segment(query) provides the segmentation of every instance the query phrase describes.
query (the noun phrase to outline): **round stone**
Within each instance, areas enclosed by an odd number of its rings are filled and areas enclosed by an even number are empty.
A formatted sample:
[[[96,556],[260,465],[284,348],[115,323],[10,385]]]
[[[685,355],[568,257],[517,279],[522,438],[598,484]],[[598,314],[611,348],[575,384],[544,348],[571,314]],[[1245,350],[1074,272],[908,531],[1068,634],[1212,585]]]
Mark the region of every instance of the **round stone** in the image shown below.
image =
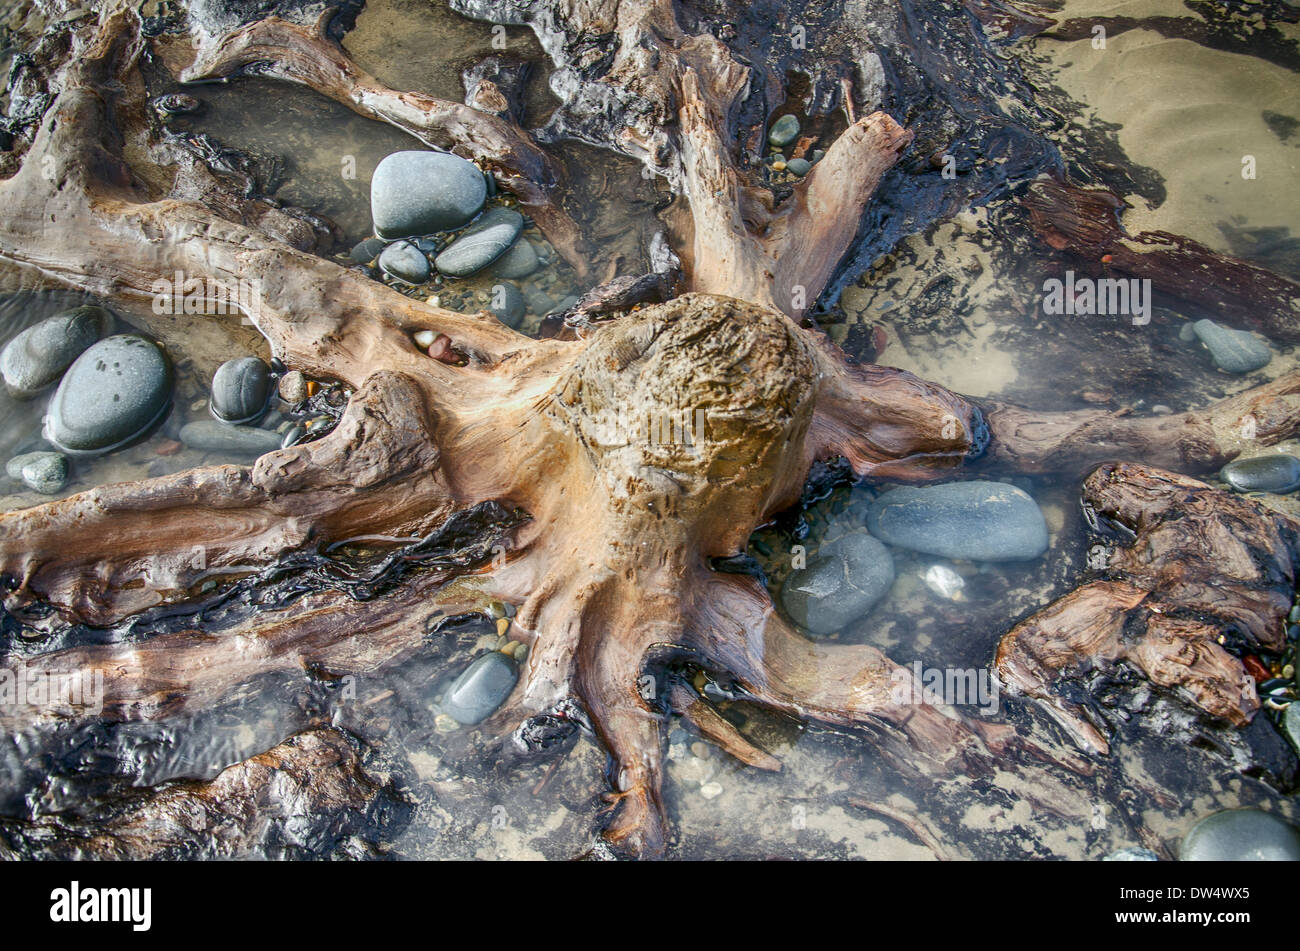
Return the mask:
[[[92,455],[112,451],[142,436],[163,419],[170,410],[173,385],[173,370],[166,353],[153,341],[135,334],[120,334],[103,339],[82,353],[67,370],[49,405],[45,426],[46,439],[66,453]]]
[[[801,158],[796,158],[791,160],[787,163],[786,168],[791,173],[800,177],[806,176],[812,170],[812,165],[808,160]]]
[[[259,358],[251,356],[228,361],[220,366],[213,377],[210,405],[213,415],[223,421],[236,424],[249,423],[261,418],[268,408],[272,389],[272,381],[270,367]]]
[[[793,115],[788,114],[781,117],[771,126],[768,137],[771,144],[779,149],[795,141],[800,133],[800,125],[798,119]]]
[[[413,243],[402,241],[390,245],[379,255],[378,264],[385,273],[403,282],[414,285],[422,284],[428,281],[431,271],[427,258]]]
[[[426,151],[403,151],[388,155],[377,166],[371,184],[371,210],[377,236],[390,240],[458,228],[471,221],[483,206],[487,193],[483,175],[475,165],[455,155]]]
[[[86,305],[50,317],[26,329],[13,338],[0,354],[0,373],[9,392],[17,398],[24,399],[32,397],[57,380],[73,361],[111,329],[113,318],[106,309],[92,305]]]
[[[895,488],[876,499],[868,509],[866,525],[871,534],[889,544],[942,557],[983,561],[1028,560],[1041,556],[1048,546],[1048,531],[1042,511],[1030,496],[1011,484],[983,481],[967,481],[928,486]]]
[[[866,533],[857,532],[840,537],[822,547],[817,556],[806,568],[792,572],[782,587],[781,600],[787,614],[800,626],[813,633],[823,635],[838,631],[867,614],[892,586],[895,576],[892,557],[883,544]]]
[[[517,328],[524,317],[526,309],[524,299],[519,290],[511,283],[497,283],[491,288],[489,310],[505,324],[512,328]]]
[[[1183,861],[1300,861],[1300,834],[1295,827],[1282,819],[1257,809],[1236,809],[1210,815],[1195,825],[1183,840],[1179,857]]]
[[[531,242],[521,237],[492,265],[492,272],[494,276],[510,280],[516,280],[532,274],[539,265],[537,254]]]
[[[494,208],[487,211],[436,258],[435,263],[439,272],[452,277],[463,277],[471,275],[493,263],[509,249],[519,236],[523,226],[523,218],[518,212],[503,208]]]
[[[187,424],[180,430],[179,439],[188,447],[202,451],[225,452],[240,455],[260,455],[281,448],[282,437],[278,433],[256,427],[233,425],[216,420],[199,420]]]
[[[280,398],[291,405],[297,404],[308,398],[309,394],[307,377],[300,371],[294,370],[286,373],[279,379],[278,388]]]
[[[1267,343],[1256,334],[1222,326],[1209,319],[1202,319],[1193,323],[1193,330],[1209,352],[1214,364],[1226,372],[1236,374],[1248,373],[1266,366],[1272,360],[1272,352]]]
[[[1268,492],[1278,494],[1290,493],[1300,486],[1300,459],[1288,454],[1274,454],[1231,461],[1220,470],[1220,478],[1238,492]]]
[[[6,466],[7,474],[12,478],[19,479],[34,491],[44,494],[56,494],[64,488],[67,482],[69,469],[67,457],[60,453],[39,451],[19,455],[10,460]]]
[[[517,668],[514,660],[502,653],[494,651],[480,656],[460,675],[448,690],[442,705],[444,712],[462,724],[473,725],[485,719],[503,703],[513,689],[517,678]]]

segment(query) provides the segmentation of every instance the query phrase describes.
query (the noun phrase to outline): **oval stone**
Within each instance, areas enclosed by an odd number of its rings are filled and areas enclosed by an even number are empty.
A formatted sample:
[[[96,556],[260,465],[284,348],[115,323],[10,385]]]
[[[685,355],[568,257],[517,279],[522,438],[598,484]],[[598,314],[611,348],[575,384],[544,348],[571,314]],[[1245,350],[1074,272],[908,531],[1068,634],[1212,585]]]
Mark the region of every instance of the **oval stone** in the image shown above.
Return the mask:
[[[463,277],[476,273],[502,257],[519,236],[523,226],[523,218],[518,212],[503,208],[494,208],[487,211],[436,258],[435,264],[439,272],[452,277]]]
[[[1214,814],[1198,822],[1184,838],[1180,852],[1181,861],[1300,861],[1300,832],[1289,823],[1269,813],[1256,809],[1235,809]]]
[[[86,305],[53,316],[26,329],[13,338],[0,354],[0,373],[9,392],[18,399],[30,398],[57,380],[76,358],[111,329],[113,318],[103,307]]]
[[[226,452],[239,455],[260,455],[281,448],[282,438],[278,433],[254,427],[233,425],[215,420],[199,420],[186,424],[180,431],[179,436],[182,443],[191,448],[203,451]]]
[[[1231,461],[1220,470],[1220,478],[1238,492],[1268,492],[1278,494],[1289,493],[1300,487],[1300,459],[1288,454],[1274,454]]]
[[[539,262],[536,252],[531,242],[525,239],[518,239],[492,267],[492,275],[509,280],[516,280],[530,275],[537,269]]]
[[[525,315],[526,308],[522,293],[511,283],[498,283],[491,287],[489,309],[491,313],[508,326],[512,328],[517,328]]]
[[[1049,545],[1045,518],[1032,497],[1013,485],[986,481],[970,481],[918,487],[901,487],[887,492],[872,503],[867,512],[867,529],[876,537],[889,544],[942,557],[983,561],[1026,560],[1040,557]]]
[[[473,163],[452,154],[426,151],[404,151],[389,154],[377,166],[371,184],[371,209],[376,235],[389,240],[458,228],[469,222],[482,209],[487,193],[483,175]]]
[[[476,724],[486,718],[504,702],[514,687],[517,677],[517,669],[514,660],[499,652],[492,652],[477,658],[456,680],[448,690],[442,706],[444,711],[460,723],[468,725]]]
[[[430,277],[431,271],[427,258],[414,244],[404,241],[389,245],[379,256],[378,263],[381,269],[391,276],[408,284],[417,285],[425,283]]]
[[[779,118],[771,127],[769,133],[769,142],[777,148],[781,148],[795,141],[800,131],[800,125],[797,117],[790,113]]]
[[[1272,352],[1267,343],[1254,333],[1221,326],[1208,318],[1193,323],[1193,330],[1209,352],[1214,363],[1226,372],[1237,374],[1248,373],[1266,366],[1272,360]]]
[[[792,572],[782,587],[781,600],[786,613],[799,625],[812,633],[825,635],[838,631],[867,614],[892,586],[895,576],[892,557],[883,544],[866,533],[858,532],[842,536],[823,546],[816,557],[806,568]]]
[[[271,372],[267,364],[259,358],[251,356],[228,361],[220,366],[213,377],[210,405],[212,412],[218,419],[235,424],[253,422],[264,415],[269,405],[272,388]]]
[[[7,474],[12,478],[19,479],[34,491],[44,494],[56,494],[62,490],[66,484],[69,470],[67,457],[60,453],[37,451],[16,456],[7,463],[6,468]]]
[[[69,368],[50,402],[45,425],[45,438],[67,453],[90,455],[112,451],[144,434],[164,418],[170,410],[173,385],[173,370],[167,354],[153,341],[135,334],[120,334],[103,339],[82,353]]]

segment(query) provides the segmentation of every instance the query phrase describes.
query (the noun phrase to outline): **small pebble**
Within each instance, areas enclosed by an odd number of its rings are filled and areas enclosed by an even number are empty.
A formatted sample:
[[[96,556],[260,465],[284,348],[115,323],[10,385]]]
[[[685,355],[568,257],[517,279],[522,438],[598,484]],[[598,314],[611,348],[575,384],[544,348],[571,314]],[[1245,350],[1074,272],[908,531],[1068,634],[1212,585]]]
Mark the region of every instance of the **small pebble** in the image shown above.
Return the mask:
[[[300,371],[295,370],[284,374],[279,380],[278,387],[280,397],[287,403],[295,405],[308,398],[308,382],[304,374]]]
[[[700,791],[701,796],[707,800],[715,798],[723,793],[723,787],[718,782],[710,782],[701,786]]]

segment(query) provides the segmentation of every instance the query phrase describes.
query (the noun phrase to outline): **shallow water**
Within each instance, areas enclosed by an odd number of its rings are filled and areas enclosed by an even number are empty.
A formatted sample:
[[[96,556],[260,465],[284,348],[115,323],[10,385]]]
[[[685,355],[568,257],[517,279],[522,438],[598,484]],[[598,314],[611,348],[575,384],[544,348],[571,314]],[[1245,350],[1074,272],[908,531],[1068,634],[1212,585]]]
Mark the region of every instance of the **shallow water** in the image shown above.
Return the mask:
[[[362,831],[381,853],[400,857],[571,858],[588,852],[603,805],[605,754],[584,734],[544,754],[523,758],[473,729],[446,731],[437,719],[441,691],[475,654],[500,643],[493,623],[482,617],[429,650],[337,690],[307,672],[264,678],[215,710],[183,714],[157,724],[97,724],[71,731],[7,735],[0,751],[4,814],[31,819],[118,809],[122,790],[178,779],[206,779],[310,725],[341,725],[366,741],[366,764],[409,810],[402,821]],[[681,858],[837,857],[931,859],[940,851],[952,856],[1096,858],[1137,842],[1135,828],[1145,824],[1171,855],[1193,820],[1216,809],[1255,804],[1297,818],[1293,799],[1239,773],[1210,727],[1199,745],[1171,741],[1180,713],[1161,697],[1133,699],[1111,756],[1092,778],[1058,775],[1070,814],[1039,811],[1026,780],[1007,775],[943,784],[922,783],[878,760],[865,742],[724,698],[724,714],[785,765],[778,775],[747,769],[673,720],[665,794],[676,833],[670,856]],[[1278,344],[1270,366],[1245,378],[1215,371],[1202,351],[1177,339],[1185,315],[1158,307],[1149,326],[1109,317],[1046,317],[1038,311],[1043,280],[1061,269],[1045,247],[1028,245],[1004,195],[908,237],[849,280],[827,319],[827,331],[853,355],[908,370],[964,393],[1059,410],[1102,404],[1111,408],[1194,407],[1294,368],[1296,356]],[[1296,276],[1294,225],[1299,217],[1295,71],[1248,52],[1214,49],[1140,27],[1108,37],[1106,49],[1045,36],[1018,44],[1015,54],[1062,124],[1051,134],[1066,159],[1107,142],[1141,190],[1123,219],[1130,230],[1165,229]],[[1016,479],[1045,510],[1051,547],[1034,562],[976,565],[896,551],[897,581],[873,612],[832,640],[876,645],[901,664],[984,669],[1005,630],[1068,589],[1087,551],[1076,479]],[[257,78],[194,90],[207,108],[182,124],[280,168],[275,197],[334,219],[350,244],[369,234],[368,179],[380,157],[419,144],[306,90]],[[121,320],[162,337],[172,321],[189,322],[172,355],[181,371],[175,412],[159,431],[130,449],[76,467],[65,495],[99,484],[239,460],[172,446],[181,423],[206,416],[206,380],[231,353],[266,353],[252,329],[213,317],[161,319],[139,306],[109,301]],[[494,51],[491,28],[418,0],[370,2],[344,45],[365,68],[390,85],[460,100],[460,68]],[[606,240],[627,242],[629,261],[657,226],[649,214],[657,192],[628,161],[568,143],[560,149],[568,169],[593,185],[593,219]],[[860,524],[862,505],[882,486],[841,484],[806,509],[756,533],[749,551],[778,595],[796,544],[814,553],[833,525]],[[78,300],[45,291],[33,296],[22,275],[7,275],[0,304],[0,339]],[[1059,17],[1195,17],[1175,0],[1065,0]],[[38,445],[44,398],[21,404],[0,394],[0,446],[7,456]],[[530,128],[543,124],[557,103],[545,89],[543,53],[529,33],[510,28],[507,51],[538,63],[525,116]],[[553,265],[534,282],[553,299],[584,290],[567,269]],[[935,592],[924,577],[937,564],[964,581],[960,601]],[[998,715],[1051,732],[1037,713],[1007,699]],[[13,509],[44,500],[8,482],[0,508]],[[40,844],[9,827],[3,830],[19,850],[40,854]],[[463,309],[479,309],[485,288],[470,282]],[[1255,156],[1258,177],[1241,179],[1242,155]],[[22,653],[42,649],[7,631]],[[1293,24],[1279,28],[1294,46],[1300,33]]]

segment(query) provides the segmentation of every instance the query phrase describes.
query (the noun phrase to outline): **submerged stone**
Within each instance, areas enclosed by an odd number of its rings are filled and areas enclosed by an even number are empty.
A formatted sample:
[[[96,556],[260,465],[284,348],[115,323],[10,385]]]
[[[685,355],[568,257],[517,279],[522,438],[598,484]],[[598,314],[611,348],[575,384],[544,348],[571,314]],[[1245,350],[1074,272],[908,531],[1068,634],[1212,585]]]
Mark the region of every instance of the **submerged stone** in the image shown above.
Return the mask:
[[[983,481],[968,481],[918,487],[901,487],[885,493],[871,504],[867,513],[867,529],[876,537],[889,544],[942,557],[983,561],[1024,560],[1040,557],[1049,545],[1045,518],[1032,497],[1011,484]]]
[[[33,490],[43,494],[56,494],[65,487],[68,477],[68,458],[61,453],[38,451],[16,456],[7,463],[6,468],[7,474],[12,478],[20,480]]]
[[[1220,471],[1220,478],[1238,492],[1268,492],[1278,494],[1290,493],[1300,486],[1300,459],[1288,454],[1276,454],[1235,460],[1224,466]]]
[[[517,328],[525,315],[526,309],[524,299],[520,291],[511,283],[498,283],[491,288],[489,310],[505,324],[513,328]]]
[[[469,222],[482,208],[487,195],[486,185],[479,169],[472,163],[452,154],[427,151],[403,151],[388,155],[377,166],[371,184],[371,210],[377,236],[390,240],[458,228]]]
[[[1222,326],[1209,319],[1202,319],[1193,323],[1193,330],[1209,352],[1216,366],[1229,373],[1240,374],[1248,373],[1266,366],[1273,359],[1269,345],[1256,334]]]
[[[356,264],[367,264],[375,259],[386,248],[386,242],[376,237],[370,237],[360,242],[353,247],[350,253],[350,259]]]
[[[892,557],[883,544],[861,531],[838,538],[822,547],[817,556],[807,567],[791,573],[781,590],[782,605],[791,619],[810,632],[824,635],[838,631],[867,614],[892,586],[895,575]]]
[[[216,420],[199,420],[185,425],[181,430],[179,436],[182,443],[191,448],[203,451],[216,451],[244,455],[260,455],[281,448],[282,437],[276,432],[249,426],[233,425]]]
[[[539,262],[536,252],[531,242],[521,237],[492,265],[492,275],[509,280],[516,280],[530,275],[537,269]]]
[[[523,218],[518,212],[504,208],[493,208],[486,212],[435,259],[435,265],[440,273],[454,277],[464,277],[476,273],[494,262],[506,252],[518,238],[523,226]]]
[[[496,651],[480,656],[460,675],[448,690],[442,705],[444,712],[462,724],[473,725],[485,719],[505,701],[514,687],[517,677],[517,668],[515,662],[504,654]]]
[[[113,318],[103,307],[85,305],[50,317],[20,332],[0,351],[0,371],[6,387],[13,396],[22,399],[31,398],[57,380],[73,361],[111,329]]]
[[[218,419],[235,424],[251,422],[263,416],[268,408],[272,391],[272,378],[269,366],[259,358],[250,356],[225,362],[217,369],[212,381],[211,410]]]
[[[785,168],[793,174],[802,177],[808,175],[812,168],[812,164],[808,160],[801,158],[790,159]]]
[[[123,334],[105,338],[87,349],[68,369],[50,403],[45,425],[45,437],[57,447],[72,454],[97,454],[111,451],[141,436],[164,418],[170,409],[173,384],[173,370],[167,355],[156,343],[139,335]]]
[[[770,127],[768,139],[771,144],[779,149],[795,141],[800,131],[800,125],[796,116],[788,114],[781,117]]]
[[[1283,819],[1257,809],[1236,809],[1213,814],[1197,823],[1184,838],[1179,857],[1184,861],[1300,861],[1300,831]]]

